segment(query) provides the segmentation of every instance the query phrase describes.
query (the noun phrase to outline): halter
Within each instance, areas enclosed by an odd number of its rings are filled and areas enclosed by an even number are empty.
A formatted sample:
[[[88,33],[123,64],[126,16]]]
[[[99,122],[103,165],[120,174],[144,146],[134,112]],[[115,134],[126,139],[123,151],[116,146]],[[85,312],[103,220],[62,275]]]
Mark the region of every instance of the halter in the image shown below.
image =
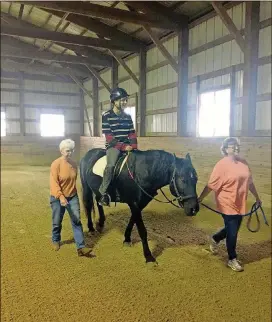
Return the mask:
[[[170,181],[169,186],[173,183],[174,189],[177,196],[177,197],[171,200],[169,200],[169,199],[162,190],[160,187],[160,190],[163,195],[167,200],[167,201],[168,202],[159,200],[149,194],[137,183],[132,174],[128,166],[128,161],[127,159],[126,164],[128,171],[128,172],[131,178],[140,189],[150,198],[162,203],[166,203],[166,204],[170,203],[174,206],[178,208],[183,208],[183,206],[178,206],[172,202],[176,201],[180,201],[182,202],[188,199],[196,197],[197,196],[193,195],[181,196],[177,188],[175,181],[176,169],[177,171],[176,164],[176,157],[174,153],[173,152],[174,162],[174,168],[172,176]]]

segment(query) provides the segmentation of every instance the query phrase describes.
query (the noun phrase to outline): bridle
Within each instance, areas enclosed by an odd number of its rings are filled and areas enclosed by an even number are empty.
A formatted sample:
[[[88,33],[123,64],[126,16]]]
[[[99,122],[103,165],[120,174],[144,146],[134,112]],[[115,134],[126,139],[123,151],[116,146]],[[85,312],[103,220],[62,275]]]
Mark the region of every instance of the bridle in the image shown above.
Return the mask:
[[[182,196],[179,192],[177,188],[175,180],[176,178],[176,173],[177,169],[176,164],[176,155],[173,153],[174,162],[173,163],[174,168],[173,173],[171,179],[169,183],[169,188],[173,182],[173,185],[176,196],[174,199],[170,200],[160,188],[160,190],[163,195],[166,199],[168,201],[162,201],[157,199],[149,194],[137,183],[132,174],[129,168],[127,159],[126,164],[128,171],[129,175],[131,178],[135,183],[141,190],[143,192],[149,197],[154,200],[158,201],[158,202],[167,204],[169,203],[178,208],[183,208],[183,205],[181,204],[177,205],[173,203],[176,201],[180,201],[181,203],[191,198],[197,198],[197,196],[195,195],[190,195]]]

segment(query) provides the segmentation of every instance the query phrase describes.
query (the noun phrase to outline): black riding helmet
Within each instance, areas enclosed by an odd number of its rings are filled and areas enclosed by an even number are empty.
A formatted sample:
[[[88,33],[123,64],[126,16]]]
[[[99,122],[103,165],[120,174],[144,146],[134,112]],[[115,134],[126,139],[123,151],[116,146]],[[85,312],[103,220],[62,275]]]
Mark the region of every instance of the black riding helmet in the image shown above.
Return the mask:
[[[117,87],[118,88],[113,89],[110,95],[110,100],[112,103],[117,100],[124,98],[128,98],[129,96],[125,89]]]

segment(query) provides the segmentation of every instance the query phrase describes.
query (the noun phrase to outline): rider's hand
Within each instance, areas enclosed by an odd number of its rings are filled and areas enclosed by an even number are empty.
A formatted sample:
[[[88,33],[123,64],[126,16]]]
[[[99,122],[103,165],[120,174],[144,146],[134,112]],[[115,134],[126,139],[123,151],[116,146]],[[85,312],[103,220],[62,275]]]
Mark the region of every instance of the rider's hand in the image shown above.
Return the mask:
[[[262,201],[258,198],[256,198],[256,202],[257,206],[261,206],[262,205]]]
[[[132,151],[134,149],[130,146],[126,146],[125,151]]]
[[[66,206],[68,203],[67,199],[63,196],[61,196],[60,199],[61,206]]]

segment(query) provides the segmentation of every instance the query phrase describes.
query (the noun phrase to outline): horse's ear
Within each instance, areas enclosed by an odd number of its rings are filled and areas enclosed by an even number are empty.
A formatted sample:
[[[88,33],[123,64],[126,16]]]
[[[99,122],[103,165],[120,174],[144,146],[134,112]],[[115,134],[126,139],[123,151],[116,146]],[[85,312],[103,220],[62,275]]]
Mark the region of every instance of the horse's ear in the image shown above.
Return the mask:
[[[190,154],[188,152],[186,155],[186,159],[190,161],[190,163],[192,163],[191,160]]]

